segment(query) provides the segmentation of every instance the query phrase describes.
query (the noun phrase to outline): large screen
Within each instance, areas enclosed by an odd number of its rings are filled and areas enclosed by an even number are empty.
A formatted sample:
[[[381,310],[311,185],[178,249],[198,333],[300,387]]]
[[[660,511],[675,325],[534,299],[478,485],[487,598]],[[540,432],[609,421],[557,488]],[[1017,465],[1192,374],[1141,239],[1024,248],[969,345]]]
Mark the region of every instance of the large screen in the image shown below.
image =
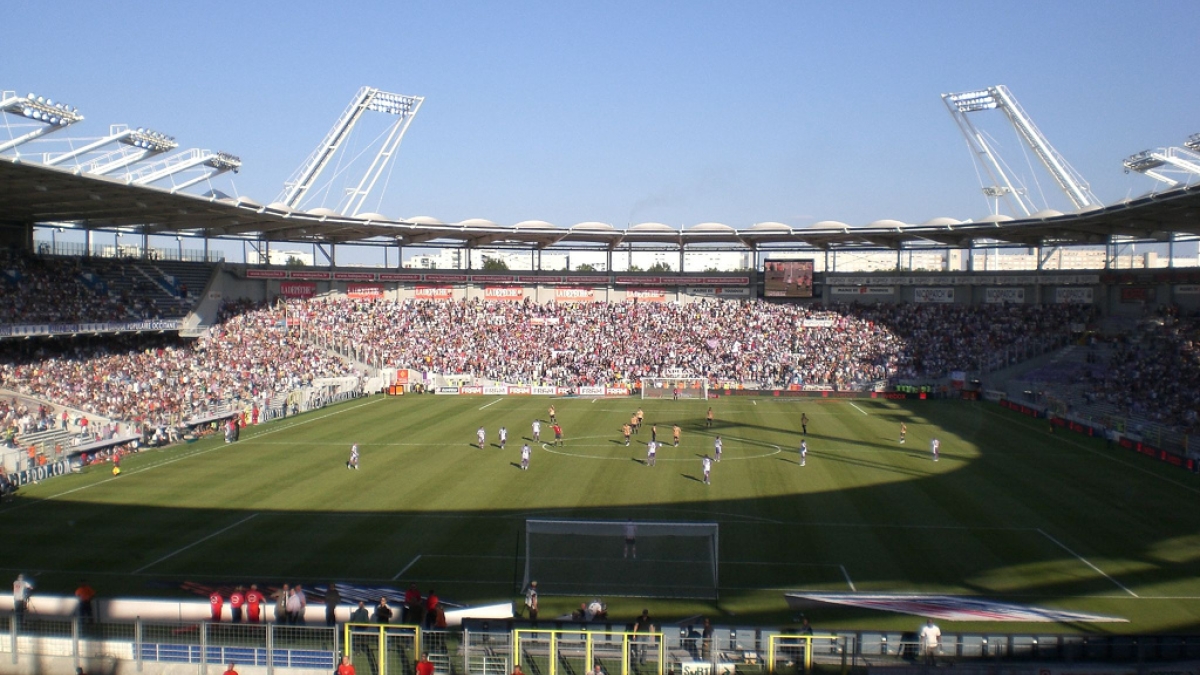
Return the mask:
[[[808,298],[813,296],[813,280],[814,260],[769,260],[764,263],[765,276],[764,281],[764,297],[781,297]]]

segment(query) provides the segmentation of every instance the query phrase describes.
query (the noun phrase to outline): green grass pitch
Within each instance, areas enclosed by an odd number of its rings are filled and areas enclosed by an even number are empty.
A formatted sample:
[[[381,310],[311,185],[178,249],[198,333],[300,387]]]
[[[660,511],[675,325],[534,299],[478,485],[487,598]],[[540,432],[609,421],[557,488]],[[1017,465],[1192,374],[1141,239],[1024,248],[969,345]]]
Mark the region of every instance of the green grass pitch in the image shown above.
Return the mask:
[[[470,604],[514,600],[522,568],[524,520],[529,517],[716,521],[720,523],[720,601],[604,597],[614,618],[633,618],[645,606],[661,621],[703,614],[725,624],[783,626],[795,620],[782,597],[785,591],[956,593],[1124,617],[1130,622],[1061,627],[1042,624],[943,624],[943,630],[1010,632],[1033,631],[1179,632],[1200,630],[1200,477],[1069,432],[1049,434],[1045,424],[989,404],[951,401],[798,400],[728,397],[714,400],[554,399],[565,434],[564,447],[535,444],[529,471],[518,470],[520,449],[535,418],[547,419],[548,400],[542,397],[371,397],[245,430],[237,445],[215,438],[129,457],[116,479],[103,467],[27,487],[0,508],[0,568],[36,574],[41,592],[67,594],[86,576],[103,596],[183,595],[164,582],[340,582],[433,588],[446,600]],[[829,606],[807,613],[819,629],[912,629],[915,617]],[[702,454],[711,453],[714,433],[725,439],[723,461],[714,467],[711,486],[700,482]],[[544,587],[542,617],[569,613],[584,597],[560,597]],[[647,423],[629,448],[621,440],[620,427],[640,405]],[[642,464],[652,422],[666,441],[654,468]],[[798,464],[801,411],[809,416],[807,465]],[[594,555],[622,565],[620,540],[598,545]],[[351,443],[361,445],[361,470],[345,468]],[[933,437],[941,439],[941,460],[933,463],[928,445]],[[681,447],[670,445],[670,424],[682,426]],[[499,426],[509,429],[508,449],[497,448]],[[485,449],[473,446],[480,425],[488,430]],[[705,429],[705,412],[711,404],[717,417],[714,429]],[[901,420],[909,426],[906,444],[897,443]],[[543,421],[542,442],[553,435]]]

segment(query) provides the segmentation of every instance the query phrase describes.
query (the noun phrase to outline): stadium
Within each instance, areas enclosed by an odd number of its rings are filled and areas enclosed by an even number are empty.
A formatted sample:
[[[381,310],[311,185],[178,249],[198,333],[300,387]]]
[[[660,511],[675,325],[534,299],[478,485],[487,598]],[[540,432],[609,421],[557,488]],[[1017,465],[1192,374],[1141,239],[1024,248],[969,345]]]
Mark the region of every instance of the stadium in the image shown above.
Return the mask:
[[[926,667],[941,664],[1031,672],[1048,664],[1192,662],[1200,649],[1200,547],[1193,520],[1200,454],[1194,435],[1200,404],[1200,268],[1175,256],[1200,237],[1200,188],[1189,178],[1138,198],[1100,205],[1003,87],[943,96],[953,115],[1001,107],[1076,207],[961,220],[751,226],[576,223],[404,220],[360,211],[423,101],[364,86],[274,203],[194,191],[242,165],[231,153],[181,150],[168,135],[129,127],[61,152],[29,152],[32,143],[83,120],[77,109],[5,91],[0,107],[28,127],[0,141],[0,417],[4,418],[3,568],[19,580],[0,607],[7,615],[6,672],[209,672],[235,661],[243,672],[329,673],[345,655],[362,672],[411,672],[428,653],[434,672],[491,675],[511,672],[706,673]],[[338,208],[300,206],[364,115],[395,117],[373,163]],[[1132,171],[1187,170],[1192,145],[1129,159]],[[457,268],[404,266],[413,249],[451,250]],[[1163,251],[1166,266],[1122,267],[1136,245]],[[914,630],[929,618],[941,626],[936,651]],[[1013,183],[990,185],[998,204],[1025,194]],[[1030,259],[1029,269],[997,269],[999,256]],[[735,269],[710,269],[716,255],[734,255]],[[1102,264],[1076,269],[1062,262],[1085,257]],[[363,250],[384,264],[344,261]],[[309,247],[311,261],[277,254]]]

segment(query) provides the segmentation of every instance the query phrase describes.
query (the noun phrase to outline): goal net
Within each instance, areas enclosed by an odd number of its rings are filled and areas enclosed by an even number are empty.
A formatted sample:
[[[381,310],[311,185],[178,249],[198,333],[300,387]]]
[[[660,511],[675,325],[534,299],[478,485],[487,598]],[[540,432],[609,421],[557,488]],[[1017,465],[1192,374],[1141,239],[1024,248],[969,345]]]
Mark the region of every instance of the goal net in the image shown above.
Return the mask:
[[[675,378],[647,378],[642,380],[641,395],[643,399],[657,398],[708,399],[708,381],[704,378],[691,378],[677,377]]]
[[[652,597],[717,599],[718,593],[718,524],[714,522],[623,521],[550,519],[527,519],[526,525],[523,589],[536,579],[539,592],[548,595]],[[632,545],[627,544],[631,533]]]

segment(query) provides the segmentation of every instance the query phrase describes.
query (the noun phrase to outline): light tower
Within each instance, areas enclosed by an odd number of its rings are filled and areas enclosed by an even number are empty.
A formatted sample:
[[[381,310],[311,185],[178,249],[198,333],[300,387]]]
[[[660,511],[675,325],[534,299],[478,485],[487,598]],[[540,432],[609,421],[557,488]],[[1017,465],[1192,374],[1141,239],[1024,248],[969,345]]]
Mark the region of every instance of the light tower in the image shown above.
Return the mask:
[[[44,163],[50,166],[57,165],[83,156],[110,144],[116,143],[122,146],[89,161],[79,167],[82,172],[98,175],[102,175],[135,163],[150,156],[175,149],[178,145],[174,138],[162,133],[140,127],[134,130],[124,125],[112,125],[109,135],[74,150],[49,157]]]
[[[969,113],[997,109],[1003,112],[1019,136],[1038,158],[1058,186],[1077,209],[1100,205],[1099,200],[1091,193],[1087,183],[1051,145],[1005,86],[1001,85],[981,90],[959,93],[942,94],[942,98],[977,160],[981,163],[992,184],[983,186],[983,193],[992,199],[994,215],[999,212],[999,201],[1003,199],[1012,206],[1015,216],[1028,216],[1040,210],[1032,201],[1025,186],[1016,181],[1013,174],[968,117]]]
[[[0,94],[0,111],[19,116],[38,124],[33,130],[5,142],[0,142],[0,152],[6,151],[34,139],[59,130],[84,119],[77,109],[41,96],[36,96],[31,93],[26,96],[17,96],[13,91],[7,91]]]
[[[1189,183],[1200,175],[1200,134],[1193,134],[1185,143],[1185,148],[1169,147],[1143,151],[1135,154],[1123,161],[1127,173],[1131,171],[1145,175],[1165,183],[1172,188]],[[1172,174],[1182,179],[1171,178]]]
[[[346,215],[357,215],[366,199],[391,160],[410,124],[423,102],[423,98],[389,93],[370,87],[362,87],[332,128],[309,157],[285,184],[285,188],[278,200],[290,208],[297,209],[366,111],[395,115],[397,119],[388,130],[385,140],[356,187],[347,190],[337,211]]]

